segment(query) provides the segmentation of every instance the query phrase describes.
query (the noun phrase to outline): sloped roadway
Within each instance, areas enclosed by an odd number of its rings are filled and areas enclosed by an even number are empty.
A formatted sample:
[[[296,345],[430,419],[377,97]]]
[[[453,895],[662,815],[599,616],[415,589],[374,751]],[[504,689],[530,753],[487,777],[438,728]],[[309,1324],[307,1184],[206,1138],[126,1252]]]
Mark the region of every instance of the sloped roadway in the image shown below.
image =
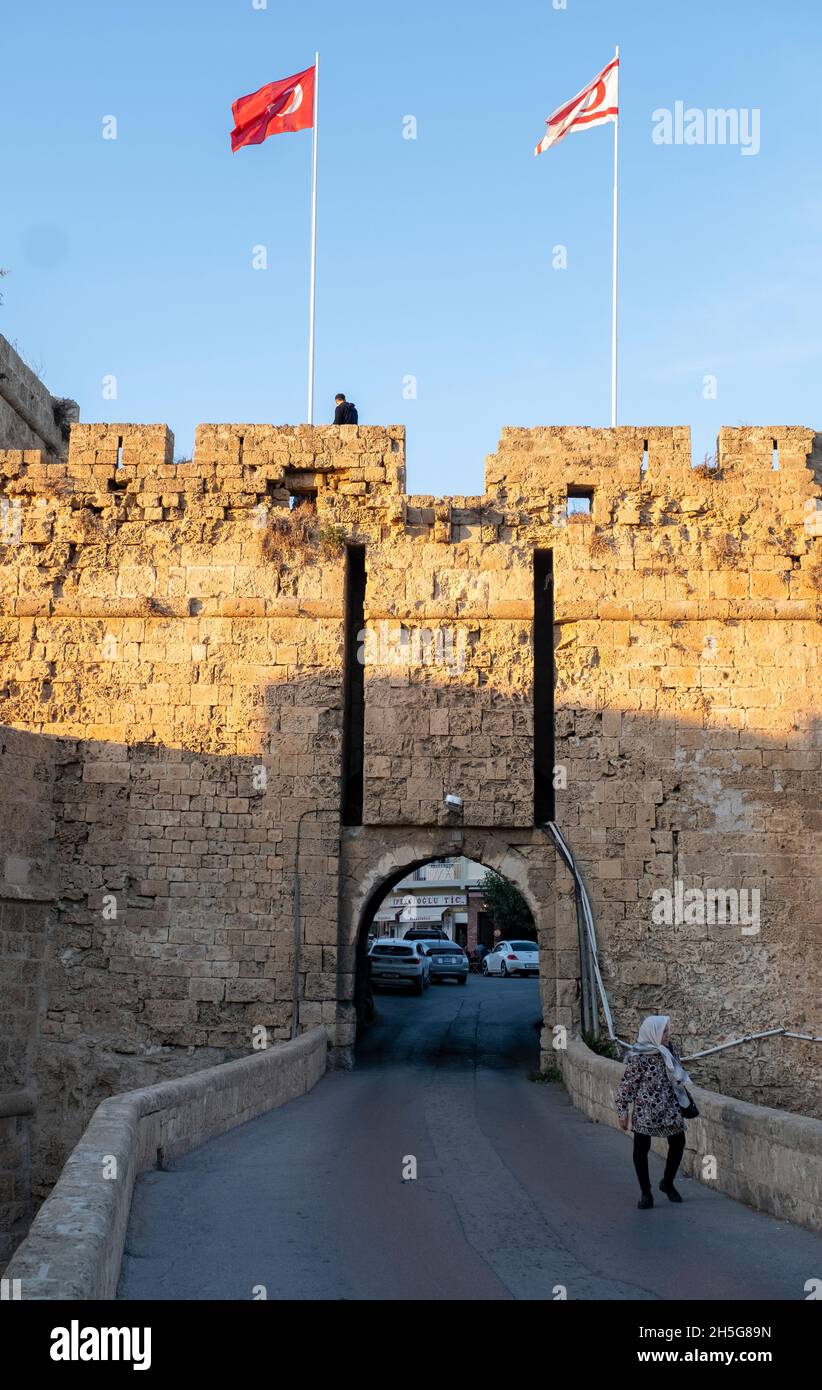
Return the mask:
[[[590,1121],[572,1107],[562,1086],[529,1080],[538,1060],[539,996],[536,981],[470,977],[466,988],[448,983],[432,986],[423,996],[377,995],[378,1020],[360,1047],[355,1071],[328,1073],[311,1093],[200,1148],[164,1171],[143,1175],[137,1185],[119,1297],[127,1299],[254,1299],[343,1300],[542,1300],[562,1297],[578,1300],[802,1300],[804,1282],[822,1271],[822,1238],[750,1210],[690,1179],[678,1180],[684,1203],[672,1206],[657,1190],[654,1210],[639,1212],[628,1138]],[[655,1188],[662,1165],[653,1157]]]

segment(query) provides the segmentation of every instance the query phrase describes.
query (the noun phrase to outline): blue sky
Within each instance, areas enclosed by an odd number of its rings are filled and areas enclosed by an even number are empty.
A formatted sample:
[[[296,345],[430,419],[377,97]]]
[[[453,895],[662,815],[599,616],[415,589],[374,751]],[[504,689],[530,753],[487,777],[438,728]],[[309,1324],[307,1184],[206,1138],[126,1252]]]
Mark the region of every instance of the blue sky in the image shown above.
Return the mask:
[[[621,424],[691,424],[696,460],[713,447],[720,424],[821,424],[816,415],[822,361],[820,119],[817,74],[822,53],[822,9],[817,0],[693,0],[678,6],[635,0],[524,0],[512,6],[462,0],[269,2],[261,11],[248,0],[40,0],[5,17],[0,265],[7,267],[0,327],[55,392],[79,399],[83,419],[168,422],[185,457],[201,420],[299,422],[306,418],[310,132],[280,136],[231,156],[231,100],[321,59],[317,420],[330,419],[337,389],[357,402],[362,423],[406,423],[412,492],[481,492],[485,454],[495,450],[502,425],[609,424],[612,127],[572,135],[537,160],[532,153],[550,111],[581,89],[621,46]],[[687,106],[760,109],[761,151],[745,157],[739,147],[654,145],[652,111],[679,101]],[[269,270],[252,270],[252,246],[267,245]],[[103,400],[102,377],[117,376],[118,401]],[[105,115],[118,117],[118,140],[101,138]],[[553,269],[552,249],[567,246],[568,269]],[[406,115],[417,117],[418,139],[402,139]],[[702,398],[705,375],[717,378],[717,400]],[[403,400],[403,380],[417,377],[417,400]]]

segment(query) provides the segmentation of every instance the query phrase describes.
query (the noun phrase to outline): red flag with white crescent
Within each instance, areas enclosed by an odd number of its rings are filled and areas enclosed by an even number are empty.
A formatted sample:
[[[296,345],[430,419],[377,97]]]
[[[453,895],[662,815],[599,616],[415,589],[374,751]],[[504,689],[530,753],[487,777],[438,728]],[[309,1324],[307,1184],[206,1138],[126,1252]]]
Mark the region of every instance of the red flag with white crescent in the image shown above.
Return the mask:
[[[597,77],[590,83],[571,101],[556,110],[547,120],[547,132],[535,149],[536,156],[560,141],[568,132],[582,130],[616,120],[618,115],[618,82],[619,60],[616,56]]]
[[[309,69],[290,77],[267,84],[256,92],[238,99],[231,105],[236,128],[231,132],[231,143],[233,152],[245,145],[260,144],[270,135],[298,131],[313,127],[315,68],[313,64]]]

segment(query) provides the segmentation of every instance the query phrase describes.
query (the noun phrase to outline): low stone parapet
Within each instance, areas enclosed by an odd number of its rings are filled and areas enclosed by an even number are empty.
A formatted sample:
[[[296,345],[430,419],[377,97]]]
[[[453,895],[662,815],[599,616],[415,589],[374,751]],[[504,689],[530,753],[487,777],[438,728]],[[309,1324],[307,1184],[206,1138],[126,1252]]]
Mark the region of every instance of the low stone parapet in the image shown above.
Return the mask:
[[[303,1094],[314,1086],[327,1068],[327,1034],[318,1027],[294,1040],[227,1064],[109,1098],[98,1106],[84,1134],[71,1154],[56,1185],[36,1217],[29,1232],[4,1274],[9,1281],[18,1280],[22,1300],[114,1299],[116,1292],[136,1175],[151,1168],[160,1167],[213,1138]]]
[[[683,1170],[689,1175],[757,1209],[817,1232],[822,1231],[822,1121],[788,1112],[744,1102],[698,1087],[690,1088],[701,1114],[698,1119],[688,1121]],[[618,1127],[614,1096],[623,1072],[622,1064],[595,1054],[577,1038],[555,1054],[573,1104],[597,1122]],[[668,1147],[664,1139],[651,1141],[655,1151],[664,1156]]]

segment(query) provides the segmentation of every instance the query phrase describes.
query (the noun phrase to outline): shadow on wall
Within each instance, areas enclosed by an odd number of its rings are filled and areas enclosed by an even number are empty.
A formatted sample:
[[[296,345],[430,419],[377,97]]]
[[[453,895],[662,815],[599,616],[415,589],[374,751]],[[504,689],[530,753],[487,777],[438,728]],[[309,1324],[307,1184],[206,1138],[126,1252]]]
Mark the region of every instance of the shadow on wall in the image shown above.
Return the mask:
[[[353,1014],[357,943],[363,919],[342,919],[338,771],[343,730],[339,674],[318,668],[313,677],[250,688],[233,708],[186,703],[192,725],[189,747],[147,739],[132,744],[2,729],[3,796],[27,774],[38,811],[6,862],[0,961],[9,1003],[0,1016],[0,1087],[35,1086],[39,1104],[30,1135],[34,1192],[46,1191],[97,1102],[107,1095],[239,1055],[253,1048],[257,1028],[275,1040],[289,1036],[293,977],[293,888],[296,821],[306,810],[301,851],[302,941],[299,964],[302,1025],[344,1026]],[[560,707],[557,713],[558,820],[577,858],[594,902],[603,971],[620,1035],[629,1037],[645,1012],[669,1012],[689,1051],[730,1036],[785,1023],[818,1032],[819,863],[809,838],[818,818],[819,727],[772,739],[745,729],[610,710]],[[447,787],[502,808],[529,761],[525,701],[489,689],[482,704],[475,687],[434,683],[425,674],[402,685],[368,681],[368,703],[381,709],[381,742],[412,738],[422,808]],[[819,1067],[797,1062],[802,1044],[775,1042],[745,1077],[735,1057],[709,1063],[714,1085],[731,1075],[739,1097],[810,1113],[822,1110]],[[382,820],[358,834],[373,870],[373,844],[446,833],[447,828],[402,824],[408,806],[391,789],[409,782],[383,762],[374,774],[366,728],[366,815]],[[50,673],[46,700],[37,685],[8,693],[16,721],[97,722],[80,667]],[[556,987],[557,1022],[576,1018],[577,928],[568,875],[557,870],[556,934],[547,987]],[[531,872],[555,873],[545,832],[502,822],[490,828],[466,828],[462,852],[506,873],[501,857],[482,852],[483,838],[524,859],[522,888]],[[677,883],[685,890],[759,893],[758,920],[719,922],[681,914]],[[135,707],[135,668],[112,662],[104,694],[109,706]],[[463,732],[450,738],[423,731],[420,711],[446,698]],[[173,717],[149,687],[131,722],[135,736]],[[436,851],[428,848],[373,884],[372,898]],[[233,676],[220,667],[208,675],[214,687]],[[182,620],[196,641],[199,620]],[[497,733],[482,732],[491,710]]]

